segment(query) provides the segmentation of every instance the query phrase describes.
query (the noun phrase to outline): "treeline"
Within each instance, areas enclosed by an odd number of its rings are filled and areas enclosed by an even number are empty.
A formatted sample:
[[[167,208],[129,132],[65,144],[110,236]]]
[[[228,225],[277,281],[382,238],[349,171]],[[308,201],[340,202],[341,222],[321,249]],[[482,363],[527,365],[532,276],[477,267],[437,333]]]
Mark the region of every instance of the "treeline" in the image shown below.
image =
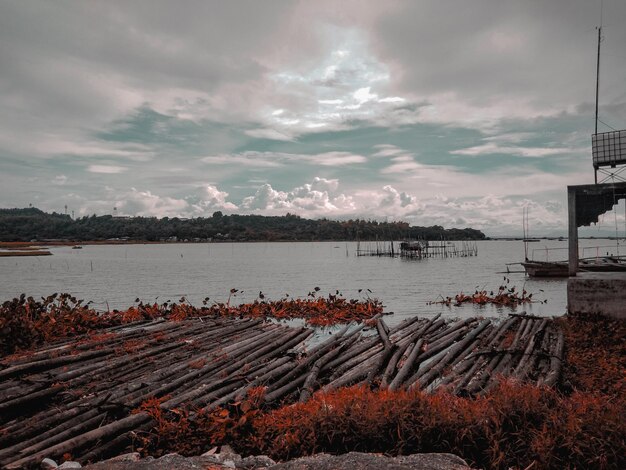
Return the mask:
[[[481,231],[469,228],[459,229],[445,229],[440,226],[423,227],[411,226],[405,222],[383,222],[360,220],[335,221],[326,219],[312,220],[289,214],[282,216],[238,215],[225,215],[218,211],[212,217],[187,219],[179,218],[132,217],[90,216],[74,219],[67,215],[55,213],[47,213],[35,208],[20,209],[0,209],[0,241],[26,241],[67,240],[78,241],[120,239],[147,241],[267,241],[382,240],[420,239],[429,240],[478,240],[486,238]]]

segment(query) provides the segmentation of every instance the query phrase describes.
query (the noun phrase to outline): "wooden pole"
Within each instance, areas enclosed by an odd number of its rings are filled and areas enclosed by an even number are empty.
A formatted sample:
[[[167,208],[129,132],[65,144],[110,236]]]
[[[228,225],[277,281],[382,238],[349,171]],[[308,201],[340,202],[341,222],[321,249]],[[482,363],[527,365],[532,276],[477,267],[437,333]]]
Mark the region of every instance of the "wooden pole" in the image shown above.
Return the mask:
[[[576,276],[578,269],[578,232],[576,198],[577,191],[575,186],[568,186],[568,242],[569,262],[568,264],[569,276]]]

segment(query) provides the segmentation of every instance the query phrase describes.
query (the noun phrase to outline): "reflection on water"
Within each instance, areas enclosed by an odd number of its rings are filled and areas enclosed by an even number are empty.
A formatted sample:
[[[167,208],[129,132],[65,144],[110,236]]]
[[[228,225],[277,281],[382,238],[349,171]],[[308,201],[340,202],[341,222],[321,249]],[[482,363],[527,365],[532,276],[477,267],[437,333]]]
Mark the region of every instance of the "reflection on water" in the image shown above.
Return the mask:
[[[368,295],[381,299],[388,310],[396,313],[388,320],[391,325],[408,316],[442,314],[447,317],[460,317],[473,315],[498,316],[511,312],[508,308],[466,305],[457,308],[426,304],[443,296],[452,296],[460,292],[471,293],[478,289],[496,290],[508,277],[509,285],[532,292],[536,300],[547,300],[547,304],[536,303],[517,308],[538,315],[561,315],[566,310],[566,279],[530,280],[519,272],[506,274],[506,263],[521,261],[524,255],[523,243],[516,241],[486,241],[478,243],[478,257],[412,260],[395,258],[355,257],[356,244],[340,242],[136,245],[86,246],[81,250],[73,250],[69,247],[52,247],[52,257],[16,258],[0,258],[0,298],[6,300],[22,293],[35,296],[44,296],[56,292],[67,292],[94,303],[99,309],[129,307],[137,297],[148,302],[178,301],[182,296],[198,306],[206,296],[213,301],[227,301],[231,287],[240,291],[231,303],[252,302],[262,291],[270,300],[285,296],[304,297],[316,286],[321,288],[320,294],[340,292],[347,298],[363,298]],[[566,248],[567,241],[542,241],[532,244],[534,249]],[[583,240],[580,244],[610,245],[611,241]],[[520,270],[522,266],[511,266],[511,270]]]

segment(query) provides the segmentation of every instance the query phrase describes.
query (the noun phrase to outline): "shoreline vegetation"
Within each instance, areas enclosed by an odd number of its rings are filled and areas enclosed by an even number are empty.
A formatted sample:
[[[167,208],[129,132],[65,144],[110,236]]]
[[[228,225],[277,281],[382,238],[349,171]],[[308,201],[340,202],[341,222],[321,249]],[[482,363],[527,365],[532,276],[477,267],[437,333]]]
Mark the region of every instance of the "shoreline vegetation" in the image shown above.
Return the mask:
[[[137,304],[127,309],[100,314],[67,293],[36,301],[25,296],[3,303],[0,312],[0,336],[3,342],[0,364],[0,407],[8,414],[0,413],[0,458],[4,463],[37,466],[42,456],[90,461],[132,450],[157,457],[172,452],[196,456],[216,446],[228,444],[244,455],[266,454],[278,461],[321,452],[336,454],[352,451],[377,452],[392,455],[446,451],[460,456],[475,468],[623,468],[626,451],[626,324],[599,316],[567,316],[551,319],[513,315],[485,330],[486,339],[501,336],[511,347],[503,357],[508,358],[526,331],[529,341],[546,342],[531,331],[562,331],[563,360],[558,362],[560,380],[538,386],[519,379],[515,374],[494,374],[492,385],[479,393],[457,394],[446,386],[433,393],[416,388],[387,387],[368,372],[366,379],[316,391],[308,388],[323,376],[322,357],[337,360],[342,333],[352,349],[359,345],[345,328],[309,351],[292,350],[290,345],[311,332],[262,320],[273,315],[248,316],[247,312],[261,312],[268,303],[275,314],[287,306],[260,298],[258,302],[232,307],[228,303],[205,307],[204,316],[194,319],[202,311],[183,302],[158,305]],[[432,330],[430,339],[413,348],[418,354],[435,353],[437,343],[448,342],[457,351],[461,331],[472,332],[468,320],[453,322],[423,318],[386,330],[376,301],[349,301],[338,298],[315,298],[315,289],[305,301],[329,312],[336,306],[357,312],[356,317],[331,314],[327,323],[366,322],[373,334],[362,341],[377,342],[378,357],[393,358],[388,342],[399,341],[403,330],[413,339]],[[131,388],[99,390],[90,373],[94,371]],[[205,372],[218,381],[207,389],[178,389]],[[133,373],[146,368],[157,368],[164,382],[147,382]],[[442,377],[457,366],[440,361],[434,371]],[[288,354],[265,359],[254,348],[274,355],[281,349]],[[311,368],[303,384],[297,382],[305,363]],[[499,355],[497,349],[483,357],[480,362],[489,362]],[[244,336],[243,327],[260,328],[254,336]],[[272,383],[258,377],[284,377],[288,379]],[[479,335],[467,340],[467,347],[474,347]],[[410,361],[399,357],[399,372]],[[206,348],[219,347],[214,354],[201,353]],[[540,360],[555,363],[553,353]],[[301,304],[293,316],[306,314]],[[185,361],[169,363],[179,353]],[[8,415],[17,409],[22,418]],[[244,386],[245,394],[232,394]],[[201,406],[209,398],[214,406]],[[304,399],[287,399],[294,393]],[[221,363],[221,373],[211,371]],[[196,336],[213,340],[194,341]],[[72,400],[81,406],[67,407]],[[517,330],[504,327],[517,323]]]
[[[414,239],[429,240],[481,240],[487,238],[481,231],[469,228],[458,228],[445,229],[440,226],[423,227],[411,226],[405,222],[380,222],[373,220],[352,220],[306,219],[289,213],[283,216],[239,215],[226,215],[217,210],[212,216],[188,219],[180,218],[131,217],[119,216],[89,216],[73,219],[67,214],[47,213],[35,208],[19,209],[0,209],[0,242],[36,242],[40,243],[101,242],[122,243],[131,241],[140,242],[277,241],[361,241]]]

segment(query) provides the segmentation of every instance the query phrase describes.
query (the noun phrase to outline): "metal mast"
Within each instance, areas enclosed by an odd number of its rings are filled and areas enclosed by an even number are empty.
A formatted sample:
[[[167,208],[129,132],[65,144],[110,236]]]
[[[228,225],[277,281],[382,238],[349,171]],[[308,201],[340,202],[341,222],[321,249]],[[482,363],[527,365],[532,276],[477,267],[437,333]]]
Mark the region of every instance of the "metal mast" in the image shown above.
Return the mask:
[[[596,81],[595,112],[595,135],[598,131],[598,111],[599,89],[600,65],[600,55],[601,41],[601,37],[602,25],[598,29],[598,35],[597,58],[597,77]]]

